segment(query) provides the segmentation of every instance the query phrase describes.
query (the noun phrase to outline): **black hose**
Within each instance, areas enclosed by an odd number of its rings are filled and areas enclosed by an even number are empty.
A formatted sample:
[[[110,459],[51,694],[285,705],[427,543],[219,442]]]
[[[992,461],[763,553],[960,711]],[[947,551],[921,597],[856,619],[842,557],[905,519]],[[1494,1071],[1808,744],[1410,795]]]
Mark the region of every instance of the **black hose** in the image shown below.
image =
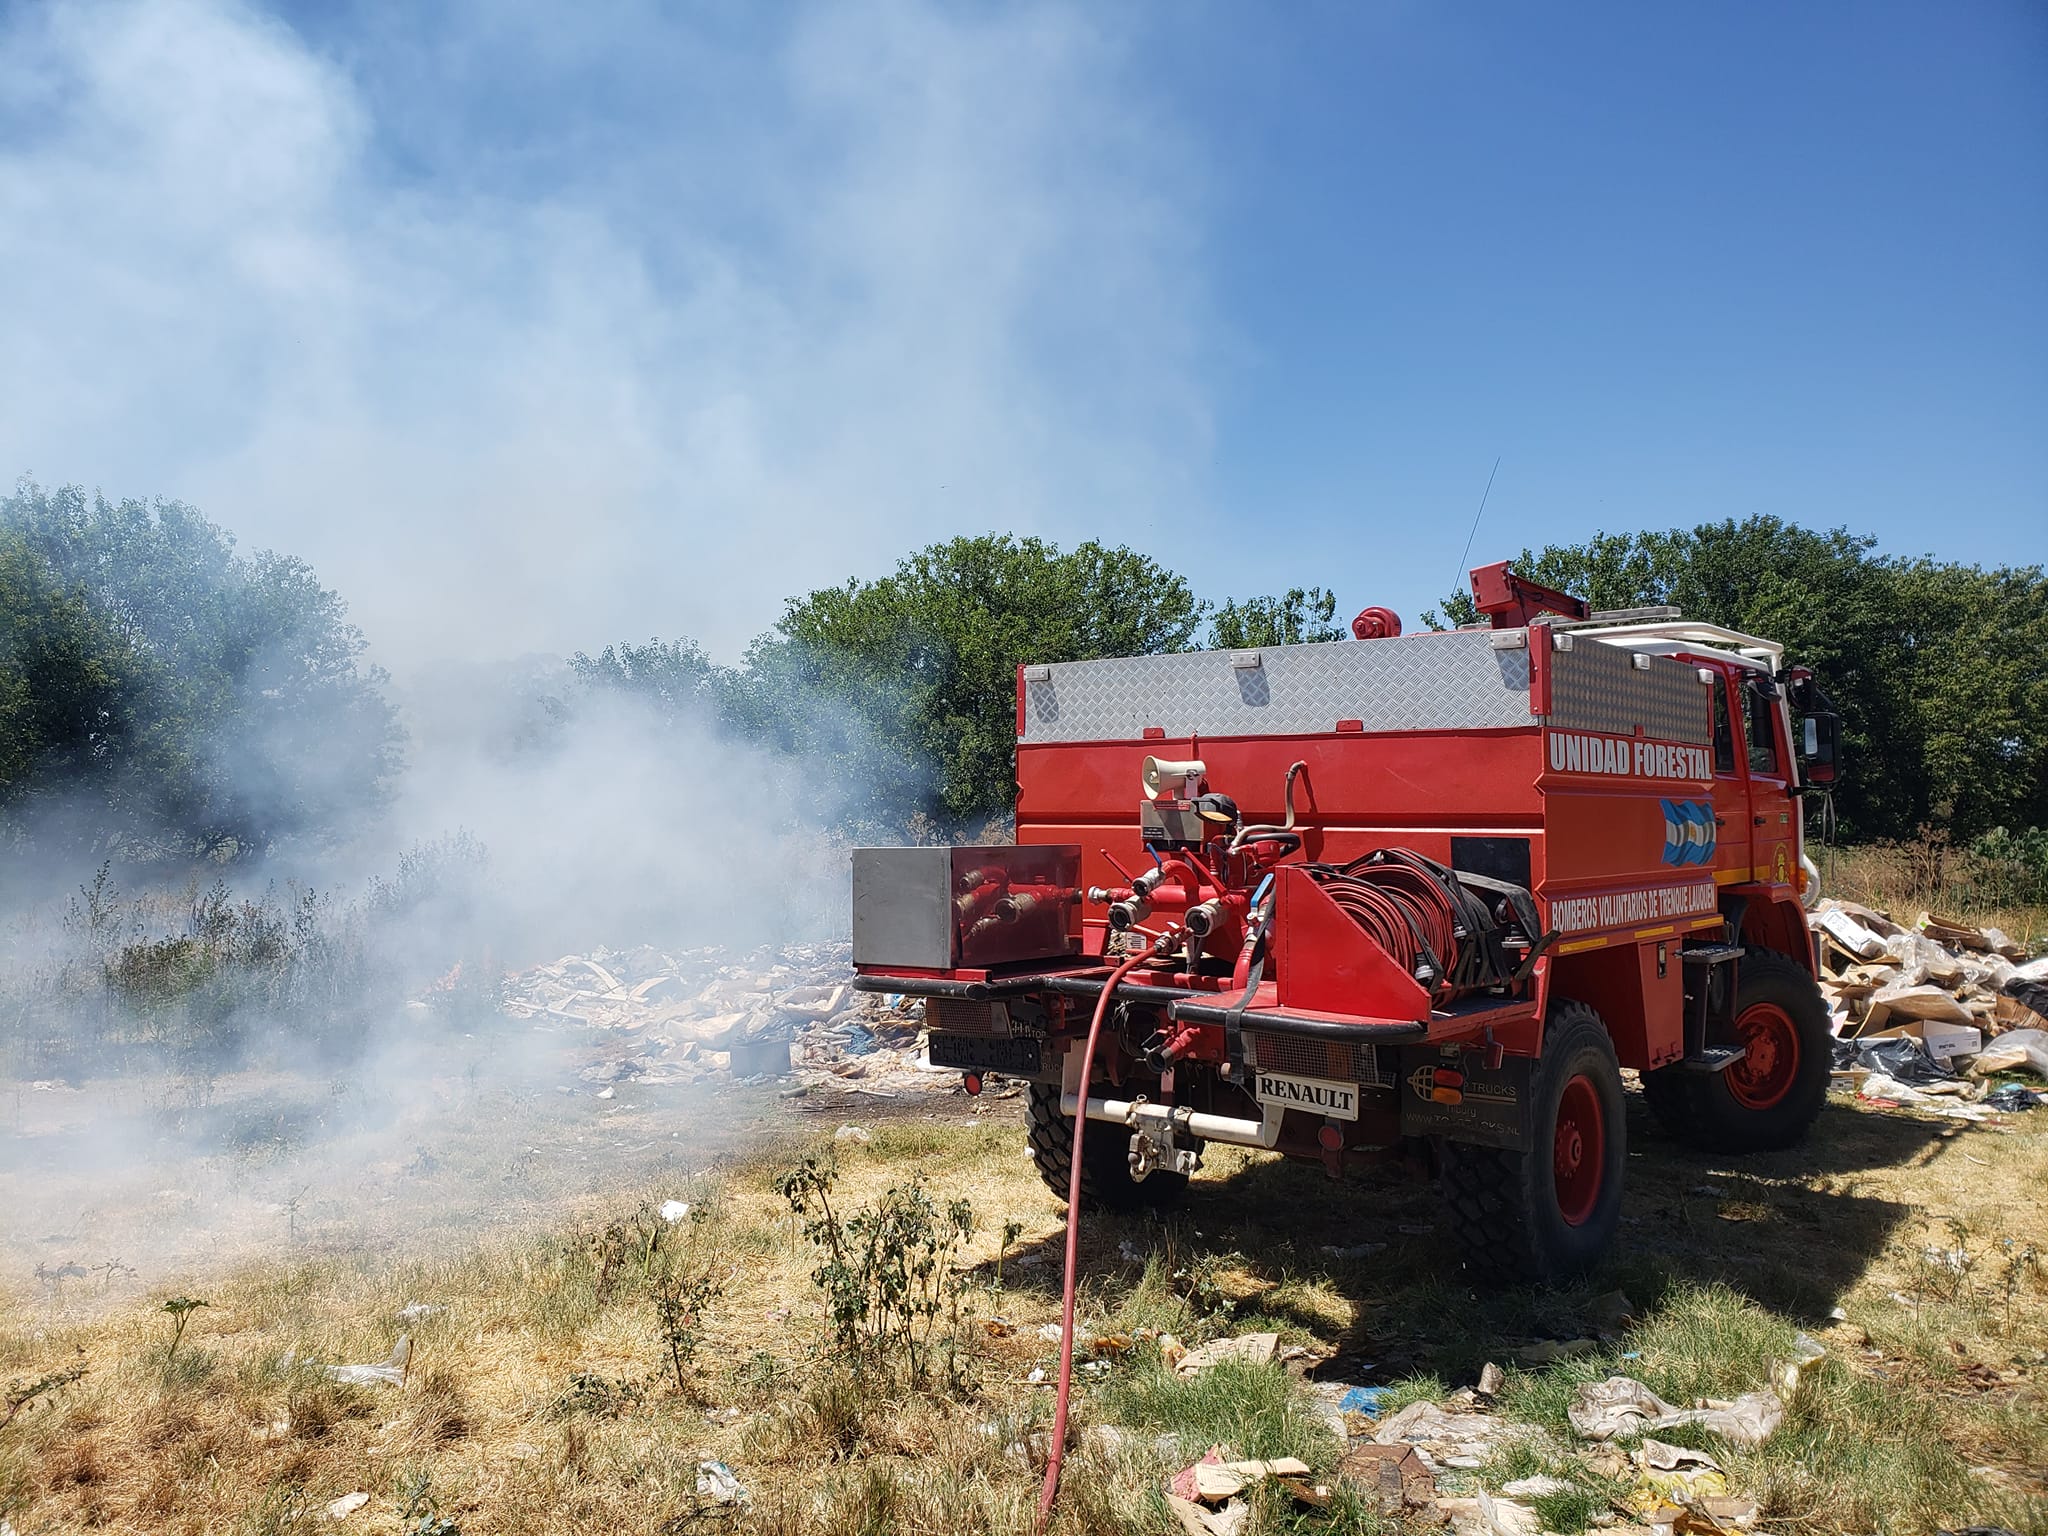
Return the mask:
[[[1236,853],[1248,840],[1264,840],[1264,834],[1291,834],[1295,825],[1296,815],[1294,800],[1294,787],[1297,777],[1305,773],[1307,768],[1306,760],[1298,760],[1288,769],[1284,789],[1285,818],[1282,825],[1252,825],[1241,828],[1231,841],[1227,852]],[[1300,847],[1298,836],[1295,840],[1295,847]]]

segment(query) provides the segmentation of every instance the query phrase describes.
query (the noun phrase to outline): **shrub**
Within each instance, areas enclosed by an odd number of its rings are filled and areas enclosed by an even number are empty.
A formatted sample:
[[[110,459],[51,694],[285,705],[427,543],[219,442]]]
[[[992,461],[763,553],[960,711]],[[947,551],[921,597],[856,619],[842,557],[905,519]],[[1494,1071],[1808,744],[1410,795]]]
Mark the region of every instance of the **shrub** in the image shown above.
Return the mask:
[[[940,1208],[920,1178],[905,1186],[891,1186],[874,1206],[843,1219],[831,1208],[829,1194],[836,1175],[812,1157],[783,1175],[778,1187],[810,1238],[826,1255],[811,1277],[825,1293],[838,1348],[855,1370],[903,1365],[913,1383],[927,1381],[937,1351],[943,1350],[949,1381],[958,1371],[958,1306],[963,1282],[952,1272],[953,1260],[975,1228],[971,1203],[959,1198]],[[944,1315],[949,1330],[940,1336],[937,1323]]]

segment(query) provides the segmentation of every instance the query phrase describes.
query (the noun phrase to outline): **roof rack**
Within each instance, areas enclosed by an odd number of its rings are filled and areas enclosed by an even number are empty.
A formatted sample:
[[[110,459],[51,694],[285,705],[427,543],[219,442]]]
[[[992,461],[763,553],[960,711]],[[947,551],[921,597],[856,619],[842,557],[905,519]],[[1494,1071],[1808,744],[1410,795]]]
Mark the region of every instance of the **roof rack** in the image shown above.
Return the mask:
[[[1682,611],[1677,606],[1661,605],[1594,611],[1584,620],[1551,620],[1555,627],[1582,627],[1588,624],[1612,624],[1683,619]]]
[[[1783,665],[1784,647],[1780,643],[1710,623],[1681,620],[1603,625],[1596,620],[1570,626],[1594,639],[1621,644],[1649,641],[1721,651],[1764,665],[1775,674]]]

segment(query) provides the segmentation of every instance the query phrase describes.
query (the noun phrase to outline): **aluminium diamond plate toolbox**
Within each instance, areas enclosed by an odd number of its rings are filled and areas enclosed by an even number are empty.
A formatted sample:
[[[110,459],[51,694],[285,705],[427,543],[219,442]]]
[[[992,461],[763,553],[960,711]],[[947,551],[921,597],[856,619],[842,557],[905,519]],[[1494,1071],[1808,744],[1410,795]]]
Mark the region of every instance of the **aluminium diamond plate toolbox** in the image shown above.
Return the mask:
[[[1076,845],[862,848],[853,851],[852,946],[855,966],[936,971],[1068,958],[1080,952],[1080,848]]]

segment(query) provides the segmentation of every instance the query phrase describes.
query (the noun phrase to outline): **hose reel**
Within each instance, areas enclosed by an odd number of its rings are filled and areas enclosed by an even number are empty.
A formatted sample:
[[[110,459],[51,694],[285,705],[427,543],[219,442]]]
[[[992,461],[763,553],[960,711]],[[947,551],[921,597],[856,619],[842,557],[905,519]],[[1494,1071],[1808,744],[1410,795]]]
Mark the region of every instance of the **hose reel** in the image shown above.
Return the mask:
[[[1534,902],[1525,888],[1456,872],[1407,848],[1380,849],[1342,865],[1311,863],[1303,867],[1330,898],[1381,948],[1441,1000],[1468,992],[1517,984],[1526,974],[1541,946]],[[1484,899],[1467,886],[1488,890],[1494,900]]]

